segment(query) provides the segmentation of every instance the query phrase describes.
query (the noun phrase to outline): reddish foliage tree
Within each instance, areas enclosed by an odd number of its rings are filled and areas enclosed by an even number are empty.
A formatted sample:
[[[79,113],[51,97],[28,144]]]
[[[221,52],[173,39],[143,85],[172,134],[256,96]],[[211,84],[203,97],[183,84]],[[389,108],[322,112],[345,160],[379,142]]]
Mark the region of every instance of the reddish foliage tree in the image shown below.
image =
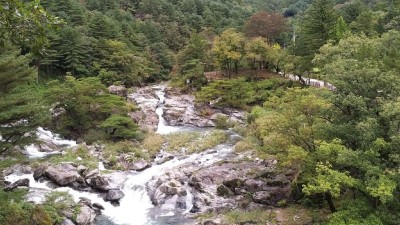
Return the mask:
[[[263,11],[259,11],[250,17],[247,21],[244,28],[247,37],[256,37],[260,36],[269,40],[269,41],[273,41],[280,33],[284,32],[287,28],[286,23],[286,19],[281,14],[277,13],[270,13]]]

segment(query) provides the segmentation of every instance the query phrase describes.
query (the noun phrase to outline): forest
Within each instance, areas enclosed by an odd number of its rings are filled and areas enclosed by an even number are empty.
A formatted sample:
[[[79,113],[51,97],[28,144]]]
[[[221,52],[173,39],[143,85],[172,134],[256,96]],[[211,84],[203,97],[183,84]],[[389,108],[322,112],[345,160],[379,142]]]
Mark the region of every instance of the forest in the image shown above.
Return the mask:
[[[15,163],[25,162],[20,150],[37,139],[36,132],[38,127],[44,127],[66,138],[89,144],[100,143],[117,148],[134,143],[140,147],[155,135],[144,129],[128,115],[138,110],[138,106],[122,97],[109,92],[108,86],[124,86],[130,93],[142,87],[164,82],[186,94],[195,96],[195,101],[199,108],[213,102],[219,108],[233,108],[247,112],[247,118],[239,133],[244,138],[235,146],[255,153],[260,159],[277,159],[279,171],[295,171],[289,199],[281,203],[283,208],[292,205],[325,213],[316,217],[311,224],[348,225],[352,224],[375,225],[397,225],[400,220],[400,148],[400,0],[391,0],[155,0],[0,0],[0,173]],[[57,205],[57,201],[47,202],[40,208],[22,200],[24,194],[18,191],[10,193],[0,190],[0,207],[0,224],[61,224],[59,213],[65,206]],[[310,77],[334,85],[334,90],[308,85]],[[232,124],[221,119],[217,127],[227,128]],[[136,157],[152,158],[141,151],[136,149]],[[297,76],[298,82],[285,78],[290,74]],[[0,187],[5,187],[1,178]]]

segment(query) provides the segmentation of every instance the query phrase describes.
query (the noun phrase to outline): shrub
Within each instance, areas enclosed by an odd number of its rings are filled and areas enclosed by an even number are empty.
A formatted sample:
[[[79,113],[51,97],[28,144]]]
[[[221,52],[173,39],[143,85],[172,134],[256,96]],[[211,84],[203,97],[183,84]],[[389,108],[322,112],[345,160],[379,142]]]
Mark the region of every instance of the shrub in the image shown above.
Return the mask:
[[[100,126],[100,128],[103,128],[107,134],[109,139],[116,140],[131,139],[135,138],[138,134],[138,125],[134,123],[132,119],[126,116],[117,115],[113,115],[104,121]]]
[[[217,115],[216,119],[215,120],[215,124],[217,129],[225,129],[230,128],[234,126],[234,122],[230,121],[228,117],[229,116],[223,115]]]

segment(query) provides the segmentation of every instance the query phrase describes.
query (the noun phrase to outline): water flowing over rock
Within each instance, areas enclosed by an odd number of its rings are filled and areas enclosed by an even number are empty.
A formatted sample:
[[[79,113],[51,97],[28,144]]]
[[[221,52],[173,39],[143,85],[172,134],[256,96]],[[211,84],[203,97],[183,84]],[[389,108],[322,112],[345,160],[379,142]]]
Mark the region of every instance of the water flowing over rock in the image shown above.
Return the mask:
[[[166,88],[165,100],[164,107],[164,117],[168,124],[172,126],[192,125],[198,127],[214,127],[218,115],[226,116],[228,119],[242,123],[245,119],[245,113],[238,110],[226,108],[222,109],[215,108],[210,106],[198,105],[195,104],[195,99],[193,95],[182,94],[171,88]]]
[[[111,201],[117,201],[123,198],[126,195],[120,190],[116,190],[112,189],[114,190],[109,190],[106,196],[106,200]]]
[[[128,168],[129,170],[142,171],[150,167],[152,165],[147,162],[148,161],[142,160],[138,160],[140,161],[133,162],[128,165]]]
[[[23,178],[25,179],[21,179],[11,184],[7,185],[4,189],[4,191],[11,191],[18,187],[29,187],[29,182],[30,182],[28,178]]]
[[[183,94],[176,90],[165,86],[166,85],[159,85],[161,86],[147,87],[138,89],[134,93],[129,95],[128,99],[137,103],[141,110],[131,113],[131,117],[143,128],[156,130],[157,124],[164,123],[164,126],[169,126],[176,127],[175,131],[182,131],[179,126],[210,127],[214,127],[218,115],[225,115],[229,120],[241,123],[245,120],[245,113],[235,109],[220,109],[202,105],[196,105],[195,100],[193,95]],[[161,131],[158,133],[166,133]]]
[[[251,193],[255,203],[270,205],[276,205],[280,201],[288,198],[290,190],[290,177],[285,177],[285,182],[277,182],[283,179],[279,174],[272,172],[272,177],[267,179],[262,177],[265,171],[274,171],[274,165],[270,165],[259,162],[250,162],[244,161],[240,162],[228,160],[222,163],[214,164],[204,167],[199,167],[195,164],[186,164],[173,171],[170,171],[157,179],[149,182],[148,185],[149,193],[154,204],[161,206],[181,193],[189,191],[193,196],[193,202],[190,212],[194,213],[203,212],[214,212],[221,213],[238,207],[241,199]],[[189,186],[180,185],[187,182]]]
[[[105,171],[103,162],[98,163],[98,169],[88,168],[82,165],[67,163],[56,165],[43,163],[34,169],[20,166],[5,171],[5,179],[10,185],[27,178],[29,189],[26,199],[36,203],[43,203],[46,194],[52,191],[61,191],[70,193],[75,201],[81,205],[81,212],[75,216],[72,211],[63,212],[64,224],[129,225],[162,224],[198,224],[189,217],[205,212],[213,212],[220,214],[238,208],[255,209],[274,205],[288,197],[294,173],[278,174],[275,169],[276,161],[251,160],[234,153],[234,144],[241,138],[232,131],[226,131],[230,137],[227,142],[202,152],[185,155],[168,153],[161,149],[159,154],[152,163],[141,160],[133,162],[126,161],[125,167],[126,171]],[[232,120],[236,119],[240,122],[244,120],[244,113],[233,109],[202,108],[208,111],[200,113],[194,104],[193,96],[181,94],[163,85],[140,88],[128,97],[130,101],[135,101],[141,109],[131,114],[141,126],[155,130],[160,134],[191,131],[208,132],[209,128],[197,128],[207,126],[213,126],[218,116],[225,115]],[[89,153],[101,159],[103,146],[85,146]],[[43,129],[44,134],[59,144],[63,141]],[[208,219],[205,224],[219,224],[221,219]],[[251,202],[243,206],[244,199]]]
[[[128,95],[128,100],[135,102],[139,106],[140,110],[133,112],[129,114],[133,120],[139,124],[142,129],[156,130],[158,125],[159,121],[158,115],[156,113],[156,109],[159,103],[159,99],[155,92],[153,88],[150,87],[138,88],[134,93]]]
[[[77,145],[76,141],[66,140],[51,132],[42,128],[43,127],[39,127],[36,133],[38,137],[38,140],[39,144],[32,144],[25,147],[26,154],[31,158],[42,158],[50,155],[57,154],[61,154],[61,152],[69,148],[71,148],[77,146]]]
[[[92,187],[98,190],[103,191],[108,191],[112,189],[113,189],[109,181],[106,177],[98,175],[92,178],[87,179],[87,183]]]

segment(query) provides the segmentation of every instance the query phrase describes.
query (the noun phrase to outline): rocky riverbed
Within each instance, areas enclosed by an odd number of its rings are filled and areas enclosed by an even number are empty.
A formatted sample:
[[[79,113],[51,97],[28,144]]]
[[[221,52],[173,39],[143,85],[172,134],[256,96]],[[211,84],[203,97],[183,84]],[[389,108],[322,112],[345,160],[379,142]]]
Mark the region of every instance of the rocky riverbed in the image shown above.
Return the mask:
[[[225,131],[229,137],[227,141],[205,151],[188,154],[166,152],[165,148],[169,144],[163,145],[157,157],[149,161],[141,160],[133,162],[124,171],[106,170],[102,162],[102,146],[88,146],[64,140],[48,131],[42,129],[37,131],[47,135],[38,135],[42,140],[41,144],[28,147],[26,153],[31,157],[46,157],[52,154],[65,154],[66,149],[84,147],[99,159],[98,168],[88,167],[78,161],[57,163],[40,162],[33,165],[17,165],[5,170],[3,175],[7,184],[4,190],[11,191],[16,188],[30,188],[25,200],[39,204],[44,201],[46,194],[56,191],[68,192],[80,206],[79,214],[69,211],[63,213],[64,225],[75,224],[81,225],[90,224],[130,224],[141,225],[154,224],[158,225],[171,224],[223,224],[214,219],[198,220],[196,216],[205,213],[223,214],[234,209],[246,210],[263,209],[275,206],[289,197],[291,181],[295,175],[289,172],[285,174],[277,173],[275,160],[267,161],[237,153],[234,149],[235,143],[242,138],[231,130]],[[233,109],[215,109],[207,106],[208,113],[201,112],[199,107],[194,104],[193,96],[180,94],[164,85],[142,88],[127,96],[128,100],[136,102],[141,109],[130,115],[144,128],[152,129],[161,134],[167,134],[173,132],[210,132],[202,127],[215,127],[215,117],[221,114],[240,123],[244,120],[244,113]]]
[[[128,96],[128,100],[137,103],[137,104],[141,110],[131,113],[131,117],[143,127],[141,128],[149,128],[155,130],[157,130],[160,119],[160,115],[157,115],[157,110],[158,106],[162,105],[163,111],[161,121],[167,126],[182,126],[205,127],[215,127],[215,121],[218,116],[226,116],[229,120],[238,122],[239,123],[244,123],[245,119],[245,112],[230,108],[218,108],[207,105],[196,104],[193,95],[183,94],[177,90],[164,85],[153,87],[148,87],[140,88]]]

